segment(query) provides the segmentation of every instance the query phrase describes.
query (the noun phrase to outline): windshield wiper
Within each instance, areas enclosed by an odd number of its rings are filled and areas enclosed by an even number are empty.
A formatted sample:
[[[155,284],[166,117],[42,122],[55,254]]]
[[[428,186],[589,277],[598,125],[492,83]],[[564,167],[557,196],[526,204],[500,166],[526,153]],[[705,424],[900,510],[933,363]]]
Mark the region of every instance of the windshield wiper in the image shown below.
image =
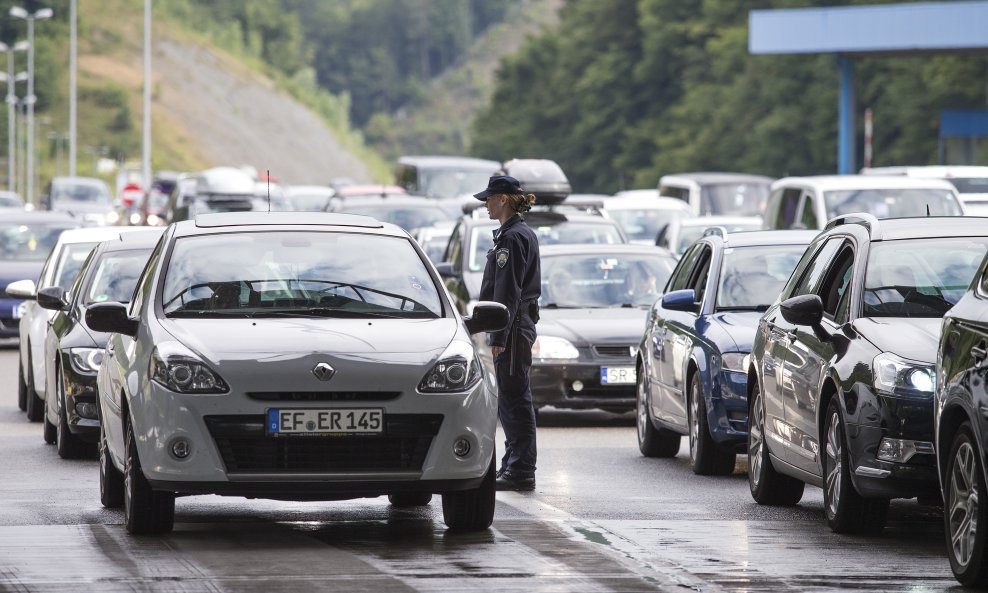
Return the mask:
[[[338,309],[318,307],[310,308],[284,309],[266,311],[262,310],[253,312],[255,317],[313,317],[336,318],[365,318],[369,317],[376,318],[399,319],[422,318],[434,319],[439,317],[431,311],[403,312],[390,313],[374,311]]]
[[[771,305],[748,305],[746,306],[733,306],[717,307],[715,312],[746,312],[750,311],[757,312],[766,312]]]

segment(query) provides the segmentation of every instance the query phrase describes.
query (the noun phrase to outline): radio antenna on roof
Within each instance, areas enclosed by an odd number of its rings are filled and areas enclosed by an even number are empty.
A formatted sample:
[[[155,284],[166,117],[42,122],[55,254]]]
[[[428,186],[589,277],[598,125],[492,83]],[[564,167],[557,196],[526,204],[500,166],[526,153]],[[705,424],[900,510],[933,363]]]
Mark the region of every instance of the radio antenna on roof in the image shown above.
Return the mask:
[[[270,170],[266,170],[267,193],[267,197],[268,213],[272,212],[271,211],[270,188]]]

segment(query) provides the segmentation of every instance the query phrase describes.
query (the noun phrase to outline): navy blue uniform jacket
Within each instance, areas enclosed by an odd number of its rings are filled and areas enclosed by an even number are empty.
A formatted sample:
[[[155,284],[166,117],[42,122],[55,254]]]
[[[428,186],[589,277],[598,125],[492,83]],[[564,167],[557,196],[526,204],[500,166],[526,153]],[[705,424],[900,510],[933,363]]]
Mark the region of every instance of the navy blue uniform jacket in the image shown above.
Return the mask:
[[[480,300],[494,301],[505,305],[512,321],[506,329],[490,333],[490,346],[506,346],[512,326],[519,321],[518,316],[527,313],[528,304],[539,299],[541,291],[540,261],[538,239],[533,230],[516,214],[494,232],[494,245],[488,255],[480,292]]]

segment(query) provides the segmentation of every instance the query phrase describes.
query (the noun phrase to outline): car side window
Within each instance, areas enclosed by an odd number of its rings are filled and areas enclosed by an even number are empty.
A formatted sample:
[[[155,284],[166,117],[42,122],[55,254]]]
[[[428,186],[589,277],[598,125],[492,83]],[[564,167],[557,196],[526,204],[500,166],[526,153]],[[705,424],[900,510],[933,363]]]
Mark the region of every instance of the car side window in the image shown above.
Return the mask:
[[[696,295],[695,302],[702,302],[709,274],[712,258],[712,251],[709,246],[704,246],[699,257],[698,262],[695,268],[695,272],[692,276],[688,287],[693,289]]]
[[[806,229],[815,229],[819,228],[818,223],[815,206],[816,206],[813,196],[807,193],[808,194],[804,194],[804,198],[800,220],[800,227]]]
[[[823,304],[825,316],[837,323],[845,322],[848,307],[850,282],[853,272],[854,251],[850,243],[846,243],[841,246],[840,251],[827,272],[818,292]]]
[[[670,292],[687,288],[693,271],[694,265],[701,250],[701,246],[697,245],[691,248],[684,254],[672,275],[668,284],[666,292]]]
[[[981,279],[981,288],[982,294],[988,296],[988,269],[987,267]]]
[[[771,226],[775,229],[791,229],[795,224],[801,192],[799,188],[788,188],[783,191],[775,217]]]
[[[136,291],[130,304],[129,316],[133,318],[139,316],[147,294],[150,290],[154,275],[154,271],[161,256],[165,243],[165,238],[163,235],[152,252],[146,265],[138,282]]]
[[[668,197],[686,201],[689,199],[689,192],[687,188],[682,188],[666,185],[664,185],[659,188],[659,194],[664,197]]]
[[[822,245],[814,256],[812,262],[805,268],[802,276],[790,297],[798,296],[808,294],[815,292],[816,287],[820,285],[820,281],[841,244],[845,241],[843,238],[837,237],[828,240]]]
[[[64,244],[63,244],[57,253],[53,251],[48,257],[40,274],[38,284],[36,288],[38,290],[48,287],[50,283],[50,277],[53,276],[53,271],[54,263],[66,248]]]
[[[442,261],[451,263],[454,270],[458,271],[462,269],[462,264],[460,256],[462,252],[461,239],[462,224],[457,224],[451,235]]]

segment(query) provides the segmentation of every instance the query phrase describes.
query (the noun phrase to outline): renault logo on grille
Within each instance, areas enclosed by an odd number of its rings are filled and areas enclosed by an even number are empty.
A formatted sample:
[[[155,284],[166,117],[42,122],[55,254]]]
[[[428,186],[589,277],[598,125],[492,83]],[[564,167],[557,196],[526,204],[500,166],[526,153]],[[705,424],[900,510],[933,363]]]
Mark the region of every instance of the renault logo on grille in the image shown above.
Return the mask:
[[[328,381],[333,377],[336,371],[331,365],[325,362],[320,362],[311,370],[315,377],[322,381]]]

